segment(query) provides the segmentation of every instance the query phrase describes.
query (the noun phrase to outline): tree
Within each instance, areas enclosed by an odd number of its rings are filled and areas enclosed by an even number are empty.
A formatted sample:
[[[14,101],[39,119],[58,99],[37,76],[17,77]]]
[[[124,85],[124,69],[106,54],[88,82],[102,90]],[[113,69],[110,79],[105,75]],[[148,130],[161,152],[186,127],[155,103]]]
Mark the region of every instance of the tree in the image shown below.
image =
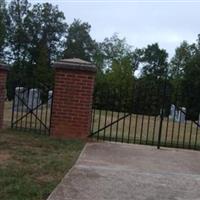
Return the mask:
[[[190,119],[194,120],[198,120],[198,119],[200,112],[200,78],[199,80],[200,74],[200,36],[198,35],[197,43],[196,44],[192,44],[188,46],[188,51],[187,55],[188,55],[185,60],[185,62],[183,66],[184,71],[181,83],[182,87],[182,96],[184,97],[182,102],[186,108],[187,112],[187,118]]]
[[[200,78],[199,80],[200,74],[200,52],[194,56],[190,61],[188,61],[185,67],[185,71],[184,78],[182,82],[183,97],[184,102],[183,103],[187,110],[187,118],[189,119],[198,120],[198,119],[200,112]]]
[[[62,57],[63,47],[64,47],[65,37],[67,30],[67,24],[64,22],[65,18],[63,12],[59,11],[58,7],[52,5],[48,3],[43,4],[37,4],[33,5],[33,7],[28,13],[25,20],[25,25],[27,28],[28,35],[30,40],[29,46],[30,58],[30,64],[34,66],[32,72],[28,70],[29,73],[33,73],[39,85],[45,85],[52,88],[53,79],[51,66],[52,62],[57,60]]]
[[[185,68],[188,61],[192,58],[196,51],[196,49],[195,44],[190,45],[185,41],[183,41],[180,46],[176,48],[174,57],[171,60],[170,65],[169,74],[172,79],[182,79],[184,76]]]
[[[90,35],[90,31],[91,27],[88,23],[82,22],[79,20],[74,20],[74,21],[69,27],[67,36],[67,40],[65,46],[64,57],[67,58],[74,58],[74,57],[82,59],[87,61],[91,61],[96,49],[96,45],[94,39],[93,41]]]
[[[131,58],[127,56],[118,61],[114,60],[112,64],[112,69],[107,75],[109,83],[111,86],[113,91],[115,91],[115,98],[119,100],[119,104],[122,106],[120,107],[127,110],[132,108],[132,102],[133,88],[134,78],[132,72],[132,62]]]
[[[141,69],[140,71],[141,75],[137,79],[135,85],[134,95],[135,103],[135,112],[138,113],[152,115],[158,115],[160,112],[162,100],[161,94],[163,93],[164,86],[168,71],[168,66],[167,59],[168,55],[166,51],[164,49],[160,49],[159,45],[156,42],[155,44],[149,45],[145,48],[138,50],[138,61]]]
[[[115,34],[110,38],[105,38],[103,42],[101,43],[99,43],[98,47],[100,54],[99,56],[101,61],[99,64],[101,65],[100,69],[111,69],[113,61],[119,61],[123,59],[125,58],[123,57],[129,57],[131,60],[132,66],[132,70],[133,72],[137,69],[138,65],[137,59],[139,58],[135,55],[137,55],[138,51],[133,52],[132,47],[129,45],[127,43],[125,38],[121,39],[119,38],[117,34]]]
[[[9,5],[8,11],[10,20],[10,26],[8,27],[8,31],[9,39],[8,37],[9,43],[9,49],[10,47],[12,57],[11,60],[15,62],[15,66],[16,64],[20,70],[24,70],[23,69],[28,58],[28,45],[30,40],[29,40],[25,24],[24,23],[26,16],[31,5],[29,4],[27,0],[13,0]]]
[[[60,12],[57,6],[54,6],[48,3],[40,4],[36,4],[31,7],[27,0],[14,0],[10,3],[9,8],[10,23],[9,30],[9,48],[11,52],[13,66],[9,78],[9,86],[8,90],[13,91],[16,86],[22,85],[26,87],[34,87],[35,84],[39,86],[38,82],[40,82],[44,85],[52,86],[53,80],[51,63],[61,57],[62,55],[67,28],[67,24],[64,22],[65,18],[63,12]],[[12,98],[12,91],[10,95]],[[41,75],[41,72],[45,74]]]
[[[141,50],[137,49],[133,51],[131,46],[127,44],[125,39],[120,39],[116,33],[110,38],[105,38],[104,41],[98,44],[98,50],[96,55],[95,53],[94,61],[98,67],[98,71],[97,73],[95,91],[98,91],[98,94],[96,93],[100,102],[109,107],[108,109],[122,110],[126,109],[127,110],[132,108],[132,101],[134,81],[135,80],[134,75],[135,70],[139,67]]]
[[[52,68],[51,70],[49,63],[48,54],[47,42],[42,40],[38,45],[38,53],[36,61],[37,64],[36,65],[35,75],[37,82],[37,88],[40,88],[47,91],[50,88],[52,88],[53,74]]]
[[[7,27],[8,42],[9,56],[9,62],[12,63],[12,68],[10,74],[9,72],[8,81],[8,87],[7,85],[8,95],[9,99],[13,98],[15,87],[19,86],[20,85],[24,85],[24,83],[26,79],[25,68],[28,67],[29,55],[28,47],[29,43],[29,40],[26,27],[25,26],[24,21],[28,12],[30,5],[27,0],[14,0],[9,3],[8,10],[9,24]]]
[[[6,11],[5,2],[6,1],[2,0],[0,2],[0,61],[4,61],[4,52],[6,37],[6,31],[7,33],[6,26]]]
[[[170,65],[170,77],[172,85],[174,89],[172,96],[173,101],[176,101],[176,104],[181,107],[183,106],[186,107],[187,113],[187,117],[188,119],[197,120],[200,112],[200,92],[199,94],[200,88],[200,83],[199,79],[200,73],[200,38],[198,34],[198,36],[197,43],[189,44],[185,41],[183,41],[179,47],[176,50],[175,56],[172,59]],[[177,97],[179,97],[178,99],[177,101]]]
[[[111,70],[107,71],[103,74],[100,70],[97,74],[97,78],[95,90],[95,95],[100,104],[101,108],[113,110],[121,110],[119,111],[125,110],[127,111],[132,108],[132,104],[133,84],[134,78],[132,74],[132,62],[130,58],[131,57],[125,57],[118,61],[114,60],[113,61]]]
[[[145,48],[143,50],[143,54],[141,60],[143,68],[142,69],[142,76],[150,76],[148,75],[155,77],[156,79],[167,75],[168,70],[168,66],[167,59],[168,55],[165,49],[160,49],[158,44],[156,42],[155,44],[149,45]]]
[[[47,49],[48,64],[51,65],[51,63],[61,57],[64,49],[65,36],[67,31],[67,24],[64,22],[65,18],[63,12],[59,11],[58,7],[48,3],[43,3],[45,4],[35,4],[31,10],[29,10],[25,19],[25,25],[27,28],[28,35],[30,42],[29,46],[29,50],[31,55],[31,59],[33,63],[36,62],[38,55],[37,51],[39,51],[39,50],[38,46],[42,43],[46,43],[45,45]]]

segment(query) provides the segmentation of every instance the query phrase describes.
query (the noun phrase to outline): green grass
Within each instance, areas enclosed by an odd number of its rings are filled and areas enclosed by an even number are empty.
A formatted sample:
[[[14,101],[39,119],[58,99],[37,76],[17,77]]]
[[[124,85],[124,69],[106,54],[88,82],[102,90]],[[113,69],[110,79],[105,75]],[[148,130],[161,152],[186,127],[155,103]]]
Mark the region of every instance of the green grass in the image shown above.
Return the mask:
[[[84,145],[84,142],[77,140],[63,140],[53,139],[48,137],[35,134],[15,132],[10,130],[5,130],[0,132],[0,200],[42,200],[47,198],[52,191],[61,180],[66,172],[70,169],[76,160],[82,149]]]

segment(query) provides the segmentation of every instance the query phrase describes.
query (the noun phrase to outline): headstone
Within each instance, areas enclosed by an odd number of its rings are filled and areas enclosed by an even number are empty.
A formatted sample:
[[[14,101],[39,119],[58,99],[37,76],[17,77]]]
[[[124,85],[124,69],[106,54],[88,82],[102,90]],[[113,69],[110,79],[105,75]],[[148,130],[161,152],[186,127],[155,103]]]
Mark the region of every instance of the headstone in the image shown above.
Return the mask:
[[[185,122],[186,112],[186,108],[185,107],[181,107],[181,110],[178,111],[178,114],[176,119],[174,119],[178,122]]]
[[[25,108],[26,110],[26,106],[23,104],[27,104],[27,99],[28,101],[27,94],[28,96],[27,90],[23,87],[16,87],[15,89],[14,108],[15,111],[20,112],[24,110]]]
[[[170,119],[172,119],[172,121],[175,117],[176,116],[175,105],[172,104],[170,110],[169,120]]]
[[[181,111],[179,111],[179,121],[181,122],[185,122],[186,108],[185,107],[181,107]]]
[[[172,104],[171,106],[169,118],[176,121],[177,122],[185,122],[186,110],[186,108],[185,107],[181,107],[180,110],[176,109],[175,105]]]
[[[53,91],[51,89],[48,93],[48,104],[51,105],[52,103],[52,99]]]
[[[175,110],[175,116],[174,117],[176,122],[178,122],[180,117],[179,113],[180,115],[179,111],[180,113],[180,111],[176,109]]]
[[[29,92],[28,101],[28,105],[29,109],[34,109],[39,105],[40,105],[41,102],[40,97],[40,91],[37,89],[30,89]]]

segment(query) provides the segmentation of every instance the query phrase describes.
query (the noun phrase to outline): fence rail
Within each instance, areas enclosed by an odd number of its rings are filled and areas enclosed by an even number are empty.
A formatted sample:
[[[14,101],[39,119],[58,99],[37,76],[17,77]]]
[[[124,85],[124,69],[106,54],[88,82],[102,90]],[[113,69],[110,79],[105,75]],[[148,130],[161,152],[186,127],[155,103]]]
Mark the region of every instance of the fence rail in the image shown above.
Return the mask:
[[[107,140],[111,141],[132,143],[153,145],[157,145],[158,149],[161,146],[181,148],[200,149],[200,145],[199,120],[194,118],[191,113],[188,115],[190,108],[185,106],[183,93],[180,95],[176,89],[170,87],[165,79],[161,83],[153,86],[149,85],[147,87],[140,84],[133,87],[133,91],[131,94],[120,88],[113,89],[108,87],[102,91],[97,90],[94,94],[94,99],[92,117],[91,136],[99,140]]]

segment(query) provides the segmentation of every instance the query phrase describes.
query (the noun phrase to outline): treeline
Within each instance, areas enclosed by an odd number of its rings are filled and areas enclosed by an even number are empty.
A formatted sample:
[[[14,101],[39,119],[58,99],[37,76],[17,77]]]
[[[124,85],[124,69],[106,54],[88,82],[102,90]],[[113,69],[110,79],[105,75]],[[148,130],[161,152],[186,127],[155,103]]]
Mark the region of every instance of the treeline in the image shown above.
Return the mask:
[[[53,71],[51,67],[53,62],[62,58],[70,58],[77,57],[95,63],[98,69],[95,88],[96,106],[100,106],[105,108],[119,110],[128,110],[132,109],[136,112],[156,115],[160,112],[162,96],[164,89],[167,96],[165,99],[165,113],[169,113],[170,104],[176,101],[178,106],[186,107],[189,118],[197,119],[200,111],[200,36],[197,37],[197,43],[191,44],[184,41],[176,49],[175,54],[170,61],[166,50],[159,47],[158,43],[148,45],[142,49],[134,48],[128,44],[125,39],[120,39],[116,33],[111,38],[105,38],[103,42],[98,42],[93,39],[90,34],[91,27],[88,23],[75,19],[72,24],[68,24],[62,11],[56,6],[49,3],[37,4],[32,5],[26,0],[14,0],[7,4],[2,0],[0,2],[0,61],[11,64],[12,68],[9,74],[8,83],[8,97],[12,100],[14,88],[19,84],[28,87],[51,88],[53,84]]]

